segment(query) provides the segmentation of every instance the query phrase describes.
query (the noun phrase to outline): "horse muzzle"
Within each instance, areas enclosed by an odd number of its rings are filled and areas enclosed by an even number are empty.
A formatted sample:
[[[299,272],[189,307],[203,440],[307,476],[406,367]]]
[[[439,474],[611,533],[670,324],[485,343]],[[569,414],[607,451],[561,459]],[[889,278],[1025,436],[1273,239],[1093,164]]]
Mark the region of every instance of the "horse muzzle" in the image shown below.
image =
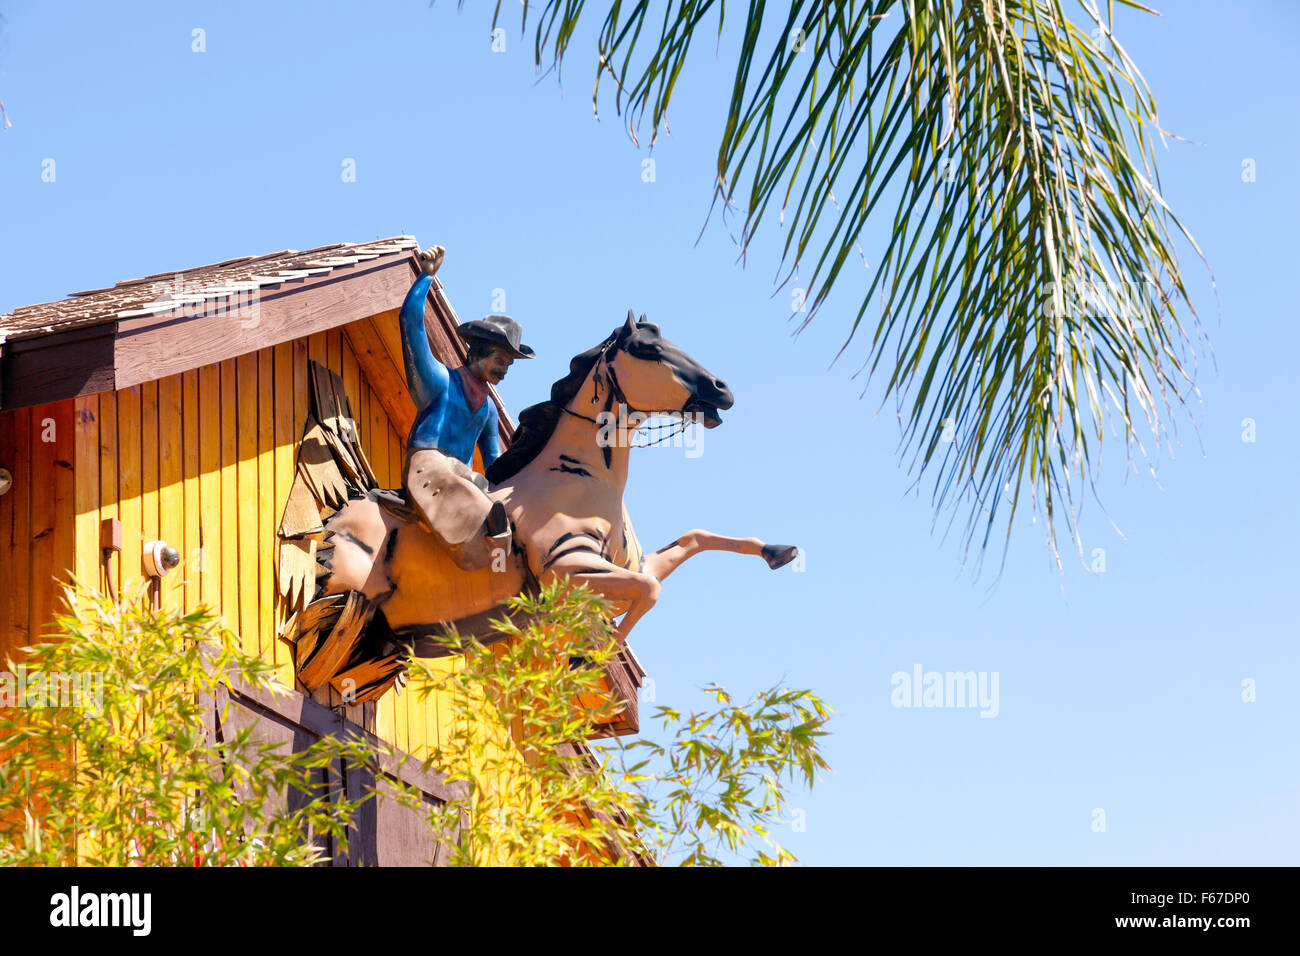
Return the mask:
[[[731,408],[734,404],[734,398],[730,390],[721,381],[713,380],[708,382],[702,382],[695,392],[695,397],[688,401],[683,409],[683,413],[701,416],[705,428],[714,428],[723,422],[719,411]]]

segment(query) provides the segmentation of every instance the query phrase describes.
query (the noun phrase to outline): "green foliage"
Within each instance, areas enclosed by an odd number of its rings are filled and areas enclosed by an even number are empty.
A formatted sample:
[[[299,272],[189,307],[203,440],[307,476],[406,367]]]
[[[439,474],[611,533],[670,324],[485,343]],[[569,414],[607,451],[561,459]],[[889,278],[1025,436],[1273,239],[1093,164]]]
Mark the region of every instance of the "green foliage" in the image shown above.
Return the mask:
[[[760,224],[776,215],[785,233],[782,262],[806,293],[806,325],[839,281],[858,303],[844,346],[866,321],[871,338],[864,368],[883,374],[902,429],[901,453],[919,476],[933,468],[935,508],[967,511],[963,540],[982,554],[1000,514],[1008,534],[1023,492],[1046,517],[1045,530],[1056,553],[1056,516],[1063,515],[1080,551],[1076,520],[1082,481],[1092,482],[1107,424],[1117,418],[1127,451],[1147,454],[1136,428],[1144,417],[1157,447],[1194,387],[1190,374],[1195,316],[1179,267],[1178,240],[1201,252],[1161,196],[1153,144],[1165,141],[1150,88],[1114,33],[1114,0],[1102,12],[1093,0],[796,0],[772,8],[762,0],[731,8],[709,0],[678,0],[664,4],[610,0],[596,46],[594,106],[604,79],[615,86],[615,106],[634,138],[649,110],[652,145],[662,126],[693,44],[698,41],[736,63],[730,102],[720,131],[715,199],[742,218],[736,237],[743,257]],[[536,63],[560,66],[588,6],[563,0],[523,2],[521,30],[534,13]],[[738,37],[723,32],[727,9],[746,16]],[[882,248],[873,248],[866,226],[888,226]],[[867,271],[863,278],[844,269],[859,257]]]
[[[464,660],[452,669],[414,661],[410,687],[422,697],[437,692],[447,695],[455,728],[427,763],[468,786],[466,804],[435,809],[430,824],[443,833],[462,827],[453,865],[623,865],[650,864],[719,865],[727,858],[745,857],[755,864],[785,864],[795,858],[772,839],[772,831],[790,813],[788,787],[796,781],[810,787],[818,771],[828,768],[818,748],[830,710],[814,694],[777,687],[739,705],[720,687],[707,687],[714,708],[689,715],[661,706],[656,714],[669,742],[613,738],[593,748],[584,743],[615,715],[619,706],[604,689],[604,670],[617,665],[620,646],[611,631],[604,602],[587,588],[559,582],[510,601],[511,619],[496,622],[496,638],[486,644],[451,634],[444,639]]]
[[[497,639],[486,645],[448,635],[456,656],[452,667],[413,660],[410,686],[420,694],[442,693],[443,722],[453,727],[426,764],[465,784],[467,798],[429,809],[429,827],[450,836],[453,865],[715,865],[738,858],[769,865],[794,861],[772,838],[773,829],[789,816],[789,785],[809,785],[826,765],[817,747],[830,711],[811,693],[775,687],[740,705],[717,686],[706,689],[715,706],[699,714],[657,709],[668,742],[613,739],[593,747],[585,743],[618,713],[603,678],[620,654],[601,599],[586,589],[559,583],[509,602],[514,621],[497,622]],[[211,721],[223,683],[235,681],[271,690],[273,668],[241,652],[235,638],[205,609],[189,613],[144,609],[139,592],[119,605],[88,589],[73,587],[53,641],[25,649],[26,683],[95,675],[77,706],[31,705],[0,710],[0,865],[310,865],[321,861],[322,836],[345,848],[350,822],[367,795],[348,801],[314,783],[329,768],[378,764],[379,754],[367,740],[328,737],[295,754],[259,740],[252,725],[233,731],[229,704]],[[398,784],[398,797],[428,809],[417,793]]]
[[[829,769],[817,748],[831,710],[815,695],[778,686],[761,692],[740,705],[722,688],[714,684],[704,688],[715,706],[686,715],[666,706],[657,708],[659,720],[670,739],[666,745],[642,738],[615,750],[618,772],[644,795],[644,811],[637,825],[650,838],[658,858],[690,865],[722,865],[721,850],[733,855],[746,852],[754,842],[750,862],[775,866],[796,861],[792,854],[770,839],[773,826],[789,821],[789,784],[798,782],[811,789],[819,770]]]
[[[0,865],[312,865],[322,858],[314,839],[328,835],[346,847],[348,822],[362,800],[331,800],[312,786],[312,778],[334,762],[373,760],[373,750],[363,741],[326,738],[293,755],[259,741],[251,727],[231,733],[228,706],[220,717],[225,739],[218,740],[210,724],[222,675],[232,675],[252,686],[272,690],[272,667],[244,654],[207,608],[187,613],[141,609],[140,593],[118,605],[87,588],[66,588],[69,612],[58,618],[55,640],[29,648],[22,664],[30,678],[89,674],[102,689],[102,700],[83,699],[80,706],[16,707],[0,713]]]

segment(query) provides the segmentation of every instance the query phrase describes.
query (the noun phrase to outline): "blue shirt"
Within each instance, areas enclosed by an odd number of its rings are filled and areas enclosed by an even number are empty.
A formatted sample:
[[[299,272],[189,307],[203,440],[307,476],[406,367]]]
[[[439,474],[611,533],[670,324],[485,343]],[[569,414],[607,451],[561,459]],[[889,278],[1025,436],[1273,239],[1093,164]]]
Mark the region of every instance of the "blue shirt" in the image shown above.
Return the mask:
[[[408,438],[408,449],[437,448],[471,465],[476,444],[480,450],[485,470],[501,453],[496,405],[488,396],[476,412],[471,410],[460,375],[451,371],[432,354],[424,322],[425,301],[433,279],[428,275],[420,275],[409,291],[400,310],[400,320],[404,360],[409,389],[418,411]]]

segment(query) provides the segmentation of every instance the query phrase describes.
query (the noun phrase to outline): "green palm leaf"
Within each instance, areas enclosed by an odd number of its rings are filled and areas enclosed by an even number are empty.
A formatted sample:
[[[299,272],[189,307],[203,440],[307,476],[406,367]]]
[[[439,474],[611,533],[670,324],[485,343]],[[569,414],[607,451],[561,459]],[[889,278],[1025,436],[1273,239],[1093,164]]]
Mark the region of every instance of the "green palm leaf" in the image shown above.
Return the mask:
[[[769,10],[763,0],[750,0],[739,42],[731,100],[717,155],[717,200],[738,217],[741,254],[775,208],[784,234],[785,282],[804,269],[809,323],[854,259],[863,259],[870,279],[844,341],[868,334],[867,374],[881,376],[902,424],[901,453],[918,477],[933,473],[935,512],[965,513],[964,544],[982,556],[995,525],[1010,527],[1025,492],[1041,515],[1057,562],[1056,518],[1062,514],[1078,549],[1078,485],[1093,482],[1107,425],[1116,423],[1127,453],[1148,454],[1137,434],[1141,418],[1159,445],[1178,406],[1193,393],[1194,341],[1201,333],[1178,265],[1179,237],[1201,252],[1160,195],[1153,143],[1163,137],[1150,88],[1110,30],[1114,12],[1080,0],[1071,20],[1061,0],[841,0],[793,0]],[[721,45],[726,5],[708,0],[672,0],[653,9],[647,0],[610,0],[599,36],[594,106],[605,79],[615,85],[615,107],[635,139],[649,112],[650,144],[657,138],[692,44],[702,35]],[[535,61],[559,67],[585,9],[581,0],[547,0],[535,22]],[[891,217],[889,236],[869,257],[862,248],[867,224]]]

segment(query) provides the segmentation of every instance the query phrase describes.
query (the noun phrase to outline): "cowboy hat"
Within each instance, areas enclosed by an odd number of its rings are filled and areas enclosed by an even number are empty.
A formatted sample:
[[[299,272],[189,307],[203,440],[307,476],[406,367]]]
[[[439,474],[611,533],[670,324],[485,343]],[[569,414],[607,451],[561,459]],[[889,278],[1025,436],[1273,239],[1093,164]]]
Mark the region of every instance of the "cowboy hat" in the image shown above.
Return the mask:
[[[533,358],[535,354],[533,350],[520,342],[522,329],[518,322],[507,315],[499,314],[489,314],[482,319],[463,323],[457,327],[457,333],[467,342],[476,339],[483,340],[508,350],[517,358]]]

